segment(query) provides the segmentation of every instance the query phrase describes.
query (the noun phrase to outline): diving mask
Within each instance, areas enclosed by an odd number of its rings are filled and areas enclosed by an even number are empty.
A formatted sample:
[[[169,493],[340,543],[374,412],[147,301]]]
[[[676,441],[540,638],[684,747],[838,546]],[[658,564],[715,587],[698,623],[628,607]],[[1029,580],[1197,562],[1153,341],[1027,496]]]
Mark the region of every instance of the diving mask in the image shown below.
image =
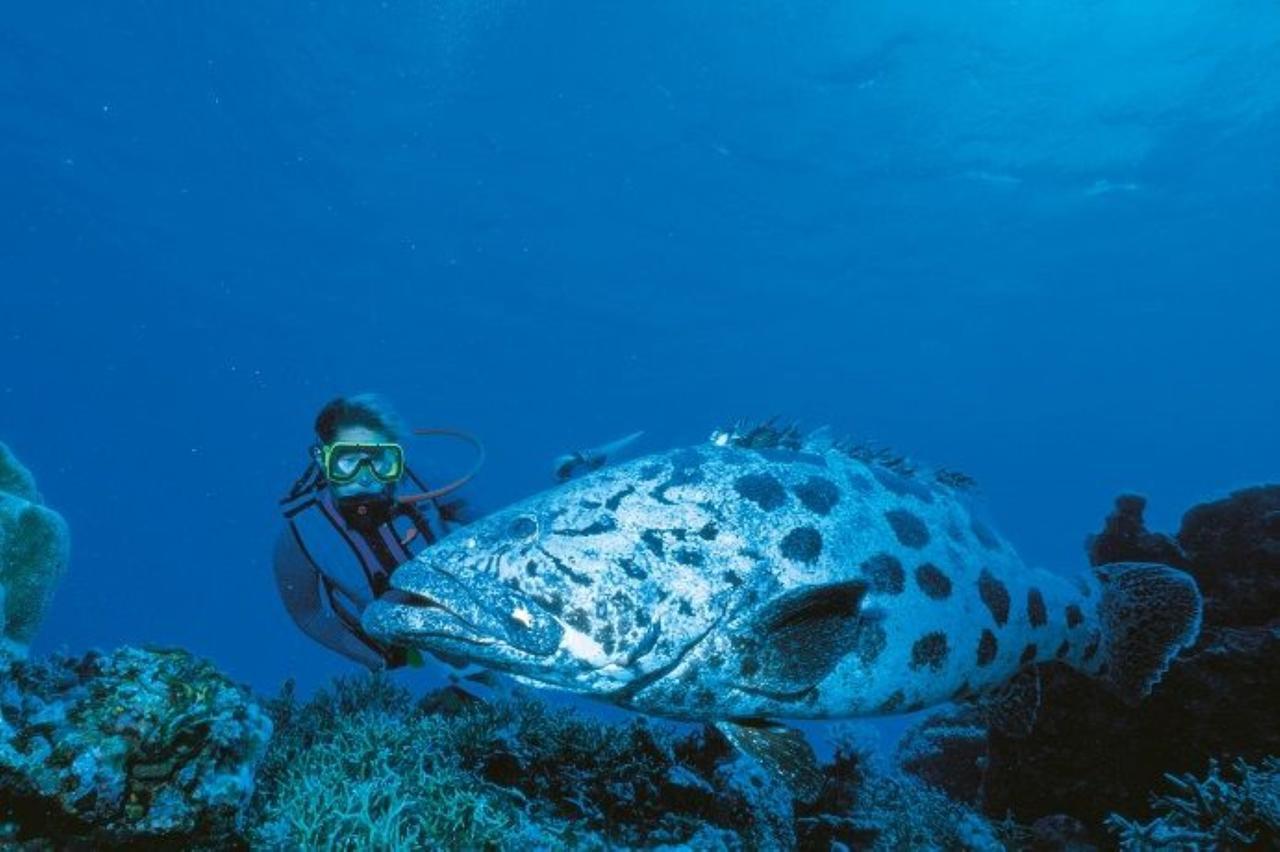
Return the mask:
[[[363,443],[338,441],[321,447],[321,464],[325,477],[331,483],[341,485],[356,481],[362,466],[366,466],[377,480],[384,483],[398,482],[402,477],[405,469],[403,448],[397,443]]]

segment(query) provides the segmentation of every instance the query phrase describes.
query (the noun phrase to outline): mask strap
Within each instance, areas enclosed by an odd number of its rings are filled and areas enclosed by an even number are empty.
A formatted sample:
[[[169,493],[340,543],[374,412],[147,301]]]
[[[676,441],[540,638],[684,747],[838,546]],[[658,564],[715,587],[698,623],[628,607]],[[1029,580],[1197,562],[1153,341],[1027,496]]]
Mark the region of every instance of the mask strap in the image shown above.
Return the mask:
[[[413,504],[447,495],[467,484],[480,470],[486,460],[486,451],[482,442],[473,435],[465,431],[439,428],[412,429],[415,436],[434,436],[454,438],[470,445],[476,450],[477,456],[472,466],[465,474],[443,486],[423,492],[399,496],[396,500],[402,505]]]

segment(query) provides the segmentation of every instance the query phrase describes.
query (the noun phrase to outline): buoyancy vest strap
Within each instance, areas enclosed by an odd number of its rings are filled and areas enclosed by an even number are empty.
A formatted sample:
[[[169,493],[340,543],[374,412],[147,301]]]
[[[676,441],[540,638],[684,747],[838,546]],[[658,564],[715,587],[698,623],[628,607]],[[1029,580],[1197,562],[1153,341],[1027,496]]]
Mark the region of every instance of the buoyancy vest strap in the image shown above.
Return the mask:
[[[313,460],[294,483],[285,496],[278,501],[282,506],[304,497],[313,495],[324,483],[323,473],[318,465]]]
[[[401,504],[414,504],[447,495],[467,484],[480,470],[486,460],[486,451],[482,442],[475,436],[460,430],[433,428],[431,429],[413,429],[413,434],[420,436],[435,436],[452,437],[470,444],[477,452],[476,460],[470,469],[461,476],[441,487],[414,494],[404,495],[397,498]]]
[[[326,494],[315,501],[324,513],[327,519],[352,550],[365,573],[367,581],[377,595],[386,587],[386,581],[384,561],[378,557],[371,545],[363,536],[349,534],[345,521]]]

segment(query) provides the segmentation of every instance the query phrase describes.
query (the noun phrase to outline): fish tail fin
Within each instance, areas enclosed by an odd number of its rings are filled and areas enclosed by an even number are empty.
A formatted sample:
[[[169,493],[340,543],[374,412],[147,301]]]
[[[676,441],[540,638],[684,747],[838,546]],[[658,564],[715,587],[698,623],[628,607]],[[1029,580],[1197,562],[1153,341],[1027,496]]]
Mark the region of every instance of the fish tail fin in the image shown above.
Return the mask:
[[[1193,578],[1184,572],[1163,564],[1127,562],[1100,565],[1095,570],[1103,588],[1098,613],[1105,653],[1103,666],[1096,673],[1109,683],[1123,700],[1132,705],[1144,699],[1164,674],[1179,651],[1194,644],[1199,634],[1203,604],[1201,595]]]

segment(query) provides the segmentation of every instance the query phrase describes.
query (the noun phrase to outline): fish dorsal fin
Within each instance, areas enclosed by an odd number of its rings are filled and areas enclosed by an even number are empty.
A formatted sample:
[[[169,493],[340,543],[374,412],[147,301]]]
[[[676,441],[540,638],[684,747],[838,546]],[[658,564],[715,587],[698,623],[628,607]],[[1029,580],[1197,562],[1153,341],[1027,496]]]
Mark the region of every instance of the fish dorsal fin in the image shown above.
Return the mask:
[[[980,714],[988,726],[1011,737],[1020,738],[1028,736],[1034,726],[1040,702],[1041,687],[1038,669],[1032,666],[1022,670],[1009,680],[975,699]]]
[[[856,647],[858,631],[864,626],[861,608],[867,586],[860,580],[803,587],[787,594],[765,607],[749,624],[749,642],[758,648],[758,674],[754,679],[765,689],[775,692],[795,692],[813,687]]]
[[[819,768],[815,753],[801,731],[780,724],[762,720],[717,721],[716,726],[732,745],[755,760],[771,775],[782,781],[798,801],[808,803],[817,799],[824,785],[824,778]]]

